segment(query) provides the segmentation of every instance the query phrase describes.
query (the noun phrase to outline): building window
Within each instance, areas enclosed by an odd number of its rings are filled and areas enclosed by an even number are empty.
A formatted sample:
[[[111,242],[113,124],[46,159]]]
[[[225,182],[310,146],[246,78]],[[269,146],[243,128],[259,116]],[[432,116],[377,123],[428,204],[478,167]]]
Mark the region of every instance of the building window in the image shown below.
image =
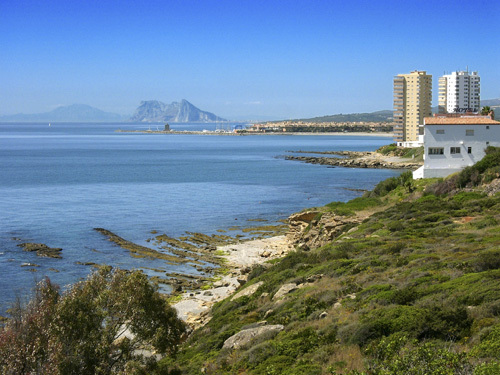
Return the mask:
[[[472,147],[468,147],[467,150],[468,154],[471,154],[472,152]]]
[[[460,147],[450,147],[450,154],[460,154],[461,152]]]
[[[474,130],[466,130],[466,136],[474,136]]]
[[[440,147],[429,147],[428,150],[428,154],[431,155],[443,155],[444,153],[444,148]]]
[[[436,132],[436,134],[445,134],[445,133],[444,129],[437,129]]]
[[[489,129],[491,127],[487,126],[486,125],[486,129]]]

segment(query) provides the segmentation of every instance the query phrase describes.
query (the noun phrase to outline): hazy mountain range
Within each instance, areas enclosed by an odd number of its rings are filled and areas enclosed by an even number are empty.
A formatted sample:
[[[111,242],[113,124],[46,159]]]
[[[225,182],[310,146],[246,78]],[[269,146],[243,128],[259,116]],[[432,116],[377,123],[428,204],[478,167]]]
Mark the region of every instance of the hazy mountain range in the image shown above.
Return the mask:
[[[7,122],[117,122],[126,120],[130,116],[125,116],[100,110],[91,106],[82,104],[74,104],[72,105],[59,107],[49,112],[30,114],[19,114],[0,116],[0,121]]]
[[[169,104],[154,100],[142,101],[132,116],[106,112],[88,105],[80,104],[59,107],[49,112],[32,114],[17,114],[0,116],[0,122],[122,122],[126,121],[139,122],[222,122],[226,120],[210,112],[203,111],[184,99],[179,102],[173,102]],[[295,119],[290,121],[333,122],[392,122],[392,109],[367,113],[338,114],[304,119]],[[500,99],[481,100],[481,106],[491,106],[500,117]],[[250,116],[256,121],[270,121],[269,116],[260,116]],[[231,119],[241,121],[243,117]]]

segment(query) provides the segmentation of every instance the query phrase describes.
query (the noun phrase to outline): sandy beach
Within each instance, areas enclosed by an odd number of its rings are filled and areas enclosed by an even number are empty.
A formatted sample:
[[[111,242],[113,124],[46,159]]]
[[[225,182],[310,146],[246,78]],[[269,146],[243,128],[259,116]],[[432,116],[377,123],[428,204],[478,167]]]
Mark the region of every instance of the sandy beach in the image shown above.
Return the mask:
[[[209,310],[213,304],[228,297],[233,294],[240,285],[244,284],[248,274],[252,266],[266,262],[268,260],[284,256],[290,250],[285,235],[249,241],[230,245],[222,246],[217,248],[225,253],[225,258],[230,271],[219,280],[215,281],[209,289],[187,292],[182,295],[182,300],[172,305],[177,311],[180,318],[186,322],[193,328],[195,328],[205,324],[210,318],[208,314]]]

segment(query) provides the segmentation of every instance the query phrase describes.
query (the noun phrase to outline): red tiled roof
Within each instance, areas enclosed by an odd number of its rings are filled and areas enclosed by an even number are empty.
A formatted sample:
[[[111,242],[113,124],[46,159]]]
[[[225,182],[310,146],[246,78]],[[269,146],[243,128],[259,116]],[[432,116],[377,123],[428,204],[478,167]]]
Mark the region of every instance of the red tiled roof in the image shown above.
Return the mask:
[[[424,124],[427,125],[500,125],[500,122],[493,120],[488,116],[463,116],[461,117],[428,117],[424,118]]]

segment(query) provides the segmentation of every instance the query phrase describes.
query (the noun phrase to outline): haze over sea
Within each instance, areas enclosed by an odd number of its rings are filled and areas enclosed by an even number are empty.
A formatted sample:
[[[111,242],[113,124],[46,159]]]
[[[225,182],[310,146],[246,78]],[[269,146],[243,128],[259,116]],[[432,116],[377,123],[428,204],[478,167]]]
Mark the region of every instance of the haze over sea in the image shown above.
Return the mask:
[[[140,124],[36,124],[0,124],[0,315],[3,315],[16,296],[26,296],[35,281],[47,276],[60,285],[66,285],[86,276],[92,268],[75,262],[91,262],[129,268],[145,268],[149,274],[156,274],[150,268],[158,268],[171,272],[194,272],[189,266],[171,266],[164,261],[135,258],[92,229],[98,226],[107,229],[130,241],[147,246],[152,230],[172,236],[181,236],[186,230],[210,234],[237,225],[244,227],[256,225],[251,219],[266,219],[270,225],[306,207],[320,206],[335,200],[346,201],[362,194],[348,189],[371,189],[380,181],[400,173],[392,170],[333,168],[284,160],[283,156],[291,150],[309,150],[314,151],[337,150],[368,151],[392,142],[389,137],[345,136],[293,136],[287,135],[253,136],[171,135],[116,133],[116,129],[147,129],[150,125]],[[17,245],[24,242],[34,242],[62,248],[62,259],[42,258],[27,252]],[[215,129],[216,124],[172,124],[173,130],[188,130]],[[26,263],[39,265],[26,267]]]

